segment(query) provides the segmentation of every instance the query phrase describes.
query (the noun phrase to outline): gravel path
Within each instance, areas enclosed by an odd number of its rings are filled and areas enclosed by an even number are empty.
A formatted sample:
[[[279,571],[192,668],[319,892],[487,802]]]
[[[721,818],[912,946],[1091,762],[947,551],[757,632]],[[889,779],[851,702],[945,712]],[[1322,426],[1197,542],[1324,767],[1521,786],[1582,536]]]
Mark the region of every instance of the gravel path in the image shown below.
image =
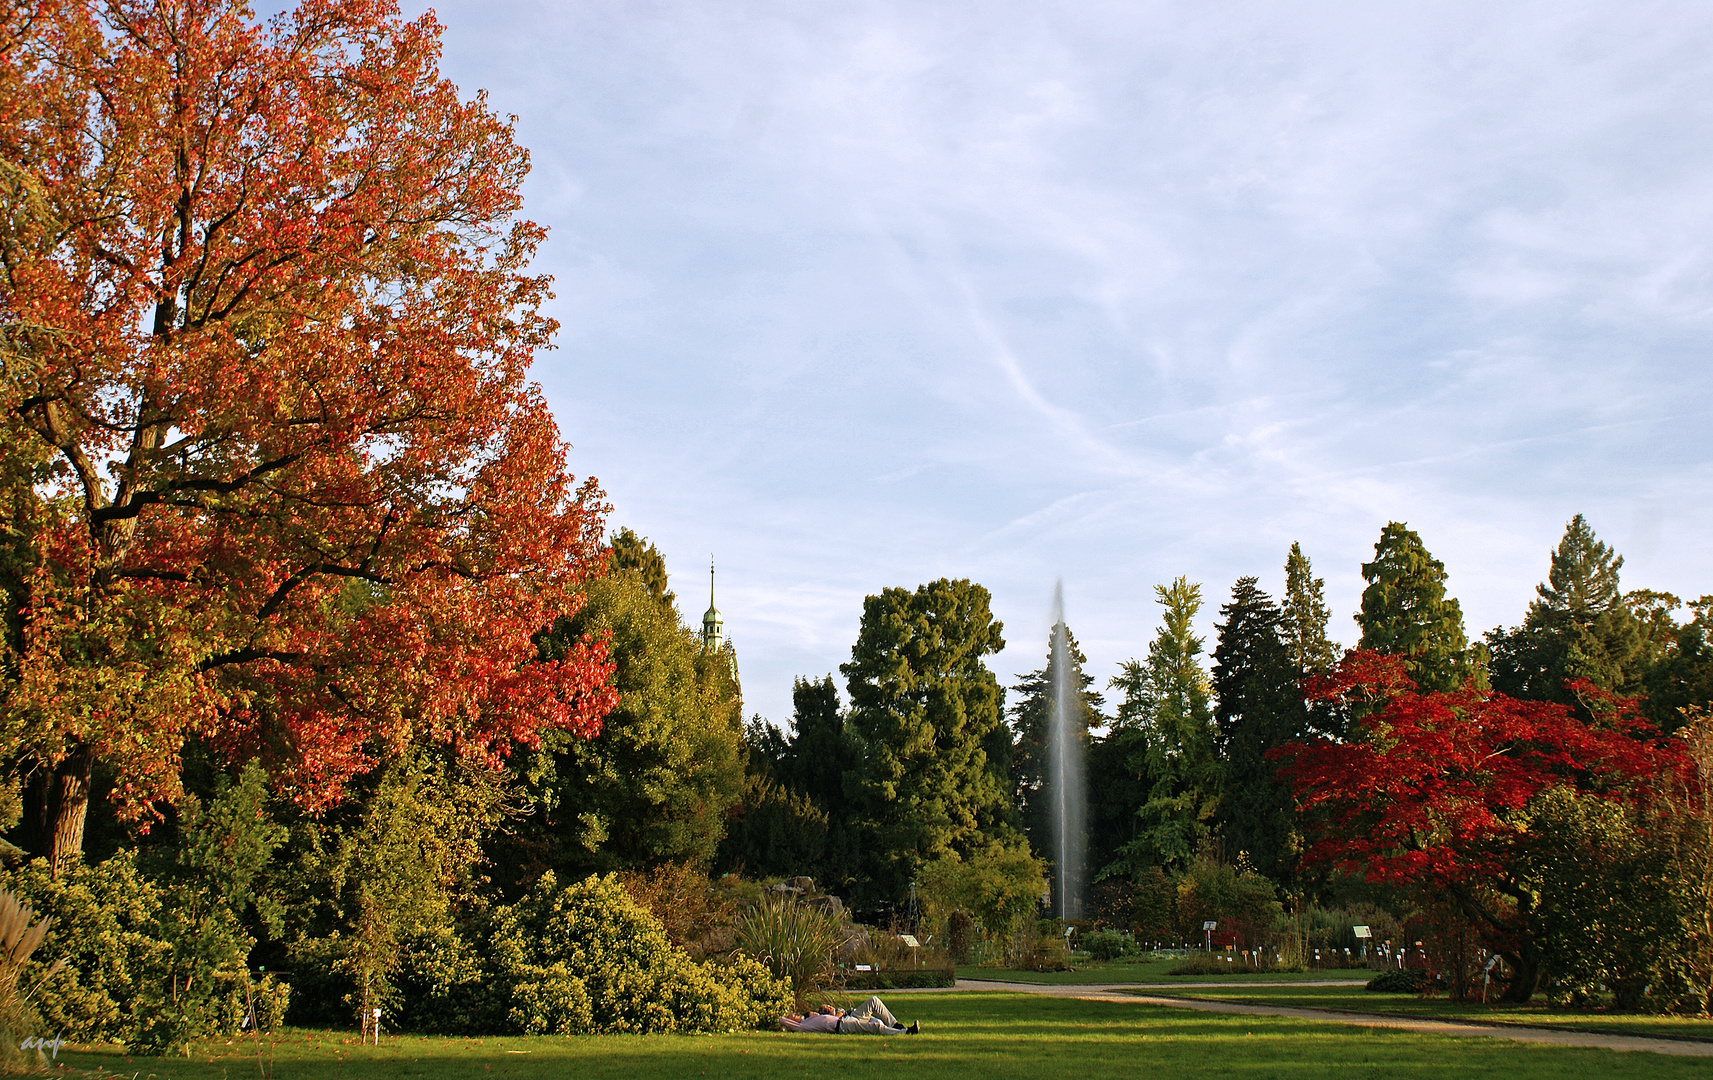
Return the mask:
[[[1282,1017],[1455,1036],[1501,1038],[1522,1042],[1657,1053],[1680,1056],[1713,1057],[1713,1041],[1693,1041],[1554,1029],[1341,1012],[1308,1008],[1187,999],[1134,992],[1158,987],[1133,984],[1106,986],[1072,986],[959,979],[955,990],[998,990],[1095,1001],[1139,1003],[1217,1013]],[[1317,983],[1203,983],[1198,986],[1278,986],[1349,985],[1342,981]],[[1192,989],[1183,984],[1172,989]]]

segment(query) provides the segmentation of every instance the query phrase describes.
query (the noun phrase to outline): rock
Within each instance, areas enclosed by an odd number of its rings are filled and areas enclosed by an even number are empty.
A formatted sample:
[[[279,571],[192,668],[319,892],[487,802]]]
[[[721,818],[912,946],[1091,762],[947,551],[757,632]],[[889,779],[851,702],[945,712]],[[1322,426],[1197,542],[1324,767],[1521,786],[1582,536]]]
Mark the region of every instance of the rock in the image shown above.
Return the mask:
[[[814,887],[814,881],[811,877],[803,876],[799,876],[788,879],[786,883],[793,888],[805,893],[813,892]]]
[[[872,952],[872,943],[866,930],[856,927],[836,948],[834,957],[841,962],[852,963]]]
[[[841,899],[835,896],[825,895],[812,898],[806,901],[806,905],[826,912],[833,917],[843,917],[845,909]]]

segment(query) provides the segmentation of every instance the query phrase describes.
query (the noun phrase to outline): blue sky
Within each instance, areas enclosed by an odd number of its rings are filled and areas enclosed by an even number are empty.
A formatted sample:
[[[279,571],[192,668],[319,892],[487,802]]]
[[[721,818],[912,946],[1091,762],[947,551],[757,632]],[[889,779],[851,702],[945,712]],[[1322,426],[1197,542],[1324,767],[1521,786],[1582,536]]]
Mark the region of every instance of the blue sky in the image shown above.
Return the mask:
[[[1564,525],[1579,510],[1626,556],[1625,586],[1713,593],[1713,365],[1713,5],[1690,3],[1329,4],[589,2],[440,5],[447,73],[468,93],[484,87],[535,156],[526,213],[552,230],[538,267],[556,276],[559,346],[536,363],[581,473],[600,477],[624,523],[661,545],[688,620],[700,621],[710,551],[720,562],[720,606],[738,649],[748,710],[787,723],[792,676],[834,673],[854,640],[864,594],[952,575],[987,585],[1010,644],[992,663],[1004,683],[1042,663],[1054,579],[1063,576],[1068,619],[1101,679],[1145,649],[1157,623],[1152,587],[1181,573],[1204,584],[1206,630],[1239,574],[1278,592],[1288,545],[1299,540],[1326,581],[1335,638],[1352,643],[1362,563],[1386,520],[1406,520],[1446,564],[1471,632],[1519,620]]]

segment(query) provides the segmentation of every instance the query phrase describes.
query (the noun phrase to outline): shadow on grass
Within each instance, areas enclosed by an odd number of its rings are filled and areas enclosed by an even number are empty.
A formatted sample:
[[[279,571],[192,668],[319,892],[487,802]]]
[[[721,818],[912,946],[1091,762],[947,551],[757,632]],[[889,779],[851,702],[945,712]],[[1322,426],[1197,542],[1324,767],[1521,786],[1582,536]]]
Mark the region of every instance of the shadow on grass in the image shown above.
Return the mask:
[[[1576,1074],[1661,1080],[1710,1075],[1707,1061],[1380,1031],[1294,1020],[1190,1013],[1165,1007],[1047,998],[1034,995],[982,992],[904,997],[891,1002],[905,1019],[921,1019],[923,1036],[875,1037],[751,1033],[717,1036],[687,1036],[460,1039],[403,1036],[365,1047],[348,1033],[289,1031],[269,1040],[273,1076],[279,1080],[401,1078],[511,1080],[702,1078],[901,1080],[1081,1080],[1228,1077],[1248,1080],[1335,1077],[1438,1080],[1463,1076],[1526,1080]],[[221,1041],[201,1045],[191,1060],[138,1058],[111,1051],[61,1054],[74,1067],[145,1080],[236,1080],[257,1075],[253,1044]]]

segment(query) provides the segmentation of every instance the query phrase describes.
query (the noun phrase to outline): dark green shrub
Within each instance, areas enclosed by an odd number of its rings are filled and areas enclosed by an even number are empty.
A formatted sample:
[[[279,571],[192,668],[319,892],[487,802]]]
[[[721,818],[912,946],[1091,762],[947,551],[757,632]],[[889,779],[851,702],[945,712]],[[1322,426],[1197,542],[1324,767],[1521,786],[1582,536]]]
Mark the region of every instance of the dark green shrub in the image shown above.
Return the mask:
[[[851,972],[845,974],[842,988],[848,992],[872,992],[881,990],[954,987],[956,983],[955,968],[923,968],[919,969],[897,971]]]
[[[1386,971],[1365,983],[1365,990],[1384,993],[1415,994],[1427,989],[1432,979],[1422,971],[1408,969]]]
[[[284,833],[262,812],[266,796],[263,770],[252,764],[235,780],[223,779],[207,804],[188,796],[178,807],[178,840],[141,867],[136,852],[124,851],[94,866],[74,865],[55,880],[44,861],[15,859],[0,868],[0,884],[54,922],[38,955],[46,962],[64,961],[34,996],[44,1027],[81,1042],[121,1042],[147,1052],[173,1050],[198,1037],[236,1034],[252,1000],[257,999],[258,1019],[271,1026],[283,1012],[290,988],[271,977],[252,984],[246,967],[253,940],[242,925],[251,914],[267,925],[275,914],[253,885]]]
[[[1095,959],[1106,961],[1115,960],[1133,951],[1133,944],[1127,936],[1120,932],[1111,930],[1101,930],[1087,934],[1081,941],[1081,947]]]

